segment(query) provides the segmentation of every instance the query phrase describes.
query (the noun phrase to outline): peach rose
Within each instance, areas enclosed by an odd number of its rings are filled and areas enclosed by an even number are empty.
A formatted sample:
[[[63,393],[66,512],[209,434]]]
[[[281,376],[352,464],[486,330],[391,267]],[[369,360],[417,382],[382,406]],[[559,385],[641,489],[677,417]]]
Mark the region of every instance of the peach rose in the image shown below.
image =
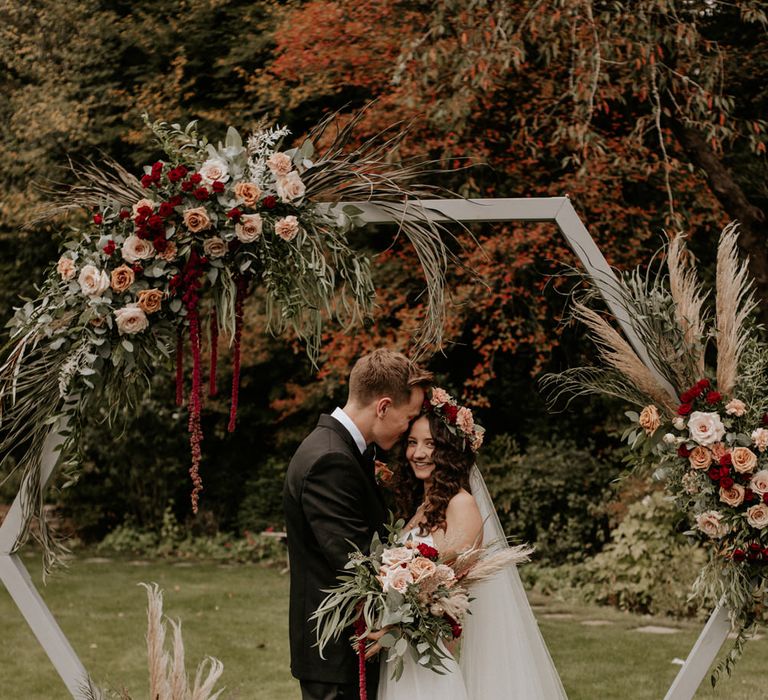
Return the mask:
[[[745,488],[739,484],[734,484],[728,489],[720,488],[719,491],[720,501],[730,506],[735,507],[741,505],[744,499],[745,493]]]
[[[691,439],[701,445],[707,446],[720,441],[725,434],[725,429],[718,414],[711,412],[701,412],[697,411],[690,414],[688,422],[688,427]]]
[[[753,471],[757,465],[757,457],[753,451],[745,447],[740,446],[734,448],[731,453],[732,465],[737,472],[745,474]]]
[[[746,412],[746,405],[743,401],[733,398],[725,405],[726,413],[732,415],[739,417],[743,416]]]
[[[215,236],[208,238],[204,241],[203,248],[206,255],[210,258],[219,258],[224,256],[228,251],[228,247],[226,242],[218,236]]]
[[[714,461],[719,462],[722,457],[728,452],[728,448],[722,443],[718,442],[710,446],[710,450],[712,454]]]
[[[424,557],[417,557],[410,563],[409,567],[415,583],[417,583],[427,576],[431,576],[436,570],[437,566],[434,562]]]
[[[227,182],[230,177],[228,164],[222,159],[218,157],[213,157],[204,162],[198,171],[202,178],[204,183],[211,184],[216,181],[222,182]]]
[[[441,584],[450,587],[455,581],[456,576],[452,568],[444,564],[439,564],[436,568],[434,576],[440,580]]]
[[[162,252],[157,254],[157,257],[167,262],[172,262],[177,256],[178,250],[176,244],[172,241],[168,241],[165,250]]]
[[[433,406],[438,407],[450,402],[451,398],[450,394],[443,389],[438,387],[433,389],[431,399],[430,397],[430,402]]]
[[[750,481],[750,489],[761,496],[768,493],[768,470],[760,470],[753,475]]]
[[[139,213],[139,209],[143,207],[148,207],[154,210],[157,205],[154,201],[144,198],[135,203],[132,208],[132,213],[134,217]]]
[[[291,202],[302,197],[305,193],[306,188],[298,173],[294,171],[284,176],[277,179],[276,186],[277,194],[282,202]]]
[[[474,434],[473,434],[470,445],[472,451],[477,453],[483,443],[484,439],[485,429],[479,426],[475,426]]]
[[[700,446],[694,447],[689,456],[690,465],[692,469],[701,470],[707,469],[712,462],[712,455],[708,449]]]
[[[409,568],[396,568],[388,571],[382,582],[382,590],[386,592],[391,589],[395,590],[401,593],[405,593],[409,584],[413,583],[413,577]]]
[[[412,549],[403,546],[383,550],[382,563],[386,566],[393,567],[397,567],[402,564],[406,564],[413,559],[414,553]]]
[[[155,313],[161,309],[162,301],[165,295],[160,289],[149,289],[143,290],[138,293],[138,307],[147,314]]]
[[[474,427],[473,415],[470,409],[462,407],[457,411],[456,424],[459,429],[466,434],[470,434]]]
[[[288,216],[278,220],[275,224],[275,233],[285,241],[290,241],[297,236],[299,228],[298,219],[294,216]]]
[[[267,160],[267,165],[274,176],[277,178],[285,176],[289,174],[292,168],[292,160],[290,156],[281,152],[272,154]]]
[[[135,275],[133,270],[126,265],[122,265],[113,270],[111,274],[111,286],[114,292],[121,293],[129,289],[135,280]]]
[[[121,254],[124,260],[132,264],[150,258],[154,255],[154,247],[150,241],[131,235],[125,240],[121,249]]]
[[[86,264],[81,270],[78,280],[82,292],[85,296],[92,297],[99,297],[110,287],[110,280],[105,271],[101,270],[90,264]]]
[[[761,503],[756,505],[749,507],[746,512],[748,524],[758,529],[764,529],[768,524],[768,505]]]
[[[196,208],[188,209],[183,212],[183,219],[184,223],[191,233],[197,233],[209,229],[211,226],[211,221],[205,208],[206,207],[198,207]]]
[[[145,330],[149,324],[146,316],[143,310],[136,304],[130,304],[125,307],[114,311],[117,327],[121,335],[128,334],[134,334]]]
[[[63,281],[67,281],[71,280],[75,277],[76,271],[76,267],[73,260],[67,256],[62,256],[57,263],[57,271]]]
[[[655,405],[648,405],[642,409],[639,418],[639,425],[644,430],[647,435],[652,435],[657,430],[661,423],[659,411]]]
[[[238,240],[244,243],[250,243],[258,239],[262,235],[263,222],[260,214],[242,215],[239,223],[235,227],[235,234]]]
[[[253,207],[257,204],[262,192],[258,185],[252,182],[238,182],[234,188],[234,194],[239,199],[248,207]]]
[[[751,437],[753,442],[758,449],[762,453],[768,446],[768,429],[763,428],[759,428],[752,432]]]
[[[721,538],[727,533],[729,529],[727,525],[722,522],[722,514],[717,511],[710,510],[702,513],[696,516],[696,524],[699,529],[711,538]]]

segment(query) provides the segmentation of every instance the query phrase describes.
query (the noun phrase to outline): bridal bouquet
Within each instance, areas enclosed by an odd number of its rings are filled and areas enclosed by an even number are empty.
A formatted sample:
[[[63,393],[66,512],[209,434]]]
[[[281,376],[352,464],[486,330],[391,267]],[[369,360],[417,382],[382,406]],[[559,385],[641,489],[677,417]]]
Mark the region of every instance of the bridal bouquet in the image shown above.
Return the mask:
[[[622,436],[630,443],[632,461],[665,483],[666,489],[690,525],[687,535],[705,547],[710,555],[693,588],[704,599],[724,600],[738,634],[734,647],[712,677],[714,682],[722,669],[729,671],[740,655],[746,639],[758,623],[764,623],[768,592],[768,347],[749,318],[755,306],[745,263],[738,261],[735,227],[729,226],[721,236],[717,258],[714,315],[707,312],[706,299],[680,237],[671,240],[667,253],[667,274],[635,271],[616,281],[615,292],[628,312],[629,322],[648,353],[643,359],[602,315],[582,304],[575,305],[575,317],[586,325],[597,347],[602,366],[578,368],[544,378],[544,384],[559,394],[601,393],[634,403],[640,410],[625,413],[631,423]],[[707,368],[707,345],[716,344],[716,366]]]
[[[348,572],[339,576],[339,583],[334,587],[311,618],[315,620],[320,654],[331,640],[336,640],[354,626],[356,634],[353,642],[362,659],[365,649],[365,635],[374,630],[387,630],[378,642],[388,651],[387,661],[392,664],[394,679],[402,674],[405,653],[410,653],[419,664],[441,674],[445,669],[443,662],[449,657],[444,644],[462,636],[462,620],[470,611],[472,585],[490,578],[504,568],[528,561],[533,549],[524,544],[491,553],[487,548],[473,548],[461,553],[441,552],[429,545],[402,536],[403,520],[388,527],[389,535],[385,543],[375,534],[367,555],[358,550],[351,553],[345,568]]]

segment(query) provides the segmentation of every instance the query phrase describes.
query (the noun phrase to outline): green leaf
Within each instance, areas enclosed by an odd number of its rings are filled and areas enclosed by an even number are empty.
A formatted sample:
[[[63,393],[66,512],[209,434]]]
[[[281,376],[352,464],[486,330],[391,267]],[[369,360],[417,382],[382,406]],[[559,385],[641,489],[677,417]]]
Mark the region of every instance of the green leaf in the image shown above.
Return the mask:
[[[126,351],[130,353],[134,352],[134,347],[132,343],[128,340],[124,338],[121,342],[121,344]]]
[[[236,129],[230,126],[227,131],[225,142],[225,146],[228,148],[241,148],[243,144],[242,139],[240,135]]]

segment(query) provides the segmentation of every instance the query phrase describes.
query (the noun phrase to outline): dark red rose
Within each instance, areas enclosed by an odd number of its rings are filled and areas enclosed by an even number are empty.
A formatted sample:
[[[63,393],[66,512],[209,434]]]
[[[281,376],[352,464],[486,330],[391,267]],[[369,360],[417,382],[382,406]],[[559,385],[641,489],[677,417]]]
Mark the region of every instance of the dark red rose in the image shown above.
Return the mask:
[[[169,171],[167,175],[168,179],[171,183],[175,183],[182,179],[182,176],[180,176],[176,168],[174,168]]]
[[[766,493],[762,495],[762,501],[767,504],[768,504],[768,493]]]
[[[718,403],[722,398],[721,392],[713,391],[709,391],[706,395],[705,399],[708,404],[713,405]]]
[[[732,465],[732,456],[730,452],[726,452],[719,460],[719,464],[723,467],[727,467]]]
[[[169,199],[168,202],[170,204],[174,207],[176,207],[180,206],[183,202],[183,197],[180,195],[175,195]]]
[[[209,197],[209,192],[206,187],[201,187],[194,190],[192,194],[198,201],[206,201]]]
[[[714,481],[719,481],[720,477],[720,469],[717,467],[711,467],[707,472],[710,479]]]
[[[687,404],[692,402],[698,395],[698,391],[695,387],[694,389],[690,389],[681,394],[679,398],[682,404]]]
[[[135,273],[139,273],[143,272],[143,268],[140,264],[136,263],[131,266],[131,267],[134,272]]]
[[[768,413],[764,413],[762,417],[761,418],[761,423],[764,425],[768,425]]]
[[[738,562],[744,562],[746,555],[745,551],[739,548],[735,548],[733,551],[732,556],[733,561]]]
[[[164,165],[165,164],[161,161],[156,161],[158,162],[153,163],[151,170],[153,175],[156,175],[162,172]]]
[[[195,184],[199,184],[202,180],[202,176],[198,173],[193,173],[189,178],[190,181]]]
[[[103,248],[104,253],[109,256],[113,255],[116,249],[116,244],[111,239]]]
[[[165,229],[165,223],[163,219],[160,215],[152,215],[148,220],[148,225],[150,229],[154,231],[160,231]]]
[[[417,544],[417,549],[422,556],[431,560],[436,561],[439,555],[438,550],[431,546],[424,543]]]
[[[709,380],[709,379],[704,378],[704,379],[699,380],[696,385],[700,393],[701,392],[710,388],[711,384]]]
[[[166,218],[170,216],[174,213],[174,205],[169,202],[161,202],[159,209],[159,216]]]
[[[103,224],[103,216],[99,214],[94,214],[93,216],[93,220],[94,224],[99,225]]]
[[[135,235],[141,239],[148,239],[150,236],[149,231],[145,225],[135,227]]]
[[[755,494],[750,488],[746,487],[745,490],[744,498],[744,502],[748,502],[752,501],[755,497]]]
[[[154,208],[145,204],[137,209],[137,215],[141,216],[145,218],[153,214],[154,212]]]
[[[690,456],[690,451],[686,446],[685,444],[681,444],[678,448],[677,452],[678,456],[682,458],[686,458]]]
[[[153,245],[156,251],[161,253],[165,251],[168,246],[168,242],[162,235],[157,237],[153,241]]]
[[[734,479],[729,476],[725,476],[720,479],[720,487],[726,490],[731,488],[734,484]]]
[[[757,542],[753,542],[748,545],[749,552],[750,551],[759,552],[763,549],[762,548],[761,544]]]
[[[208,260],[207,256],[200,256],[199,261],[201,264],[205,264],[209,261]]]
[[[451,404],[445,404],[443,407],[443,412],[445,416],[449,423],[455,424],[458,412],[458,407]]]
[[[187,167],[183,165],[179,165],[176,169],[182,178],[187,176],[185,175],[187,175],[189,171]]]
[[[192,182],[188,181],[184,181],[181,185],[181,189],[186,192],[188,192],[194,189],[194,185]]]
[[[227,212],[226,216],[232,220],[233,222],[238,223],[243,214],[238,208],[233,208]]]
[[[228,249],[231,253],[232,252],[236,250],[241,246],[241,242],[236,239],[232,239],[228,244]]]
[[[154,182],[154,180],[151,175],[143,175],[140,180],[143,187],[146,188],[150,187]]]
[[[677,414],[681,416],[685,416],[690,414],[692,410],[692,403],[684,403],[679,406],[677,410]]]
[[[125,220],[129,218],[131,216],[131,212],[129,210],[125,209],[121,209],[119,213],[119,217],[121,220]]]
[[[721,478],[730,476],[730,469],[726,466],[721,466],[719,470]]]
[[[212,188],[215,193],[219,193],[224,192],[225,188],[225,184],[219,181],[214,181],[212,184]]]
[[[277,204],[277,199],[274,195],[269,195],[262,200],[262,203],[265,208],[269,210],[274,209]]]

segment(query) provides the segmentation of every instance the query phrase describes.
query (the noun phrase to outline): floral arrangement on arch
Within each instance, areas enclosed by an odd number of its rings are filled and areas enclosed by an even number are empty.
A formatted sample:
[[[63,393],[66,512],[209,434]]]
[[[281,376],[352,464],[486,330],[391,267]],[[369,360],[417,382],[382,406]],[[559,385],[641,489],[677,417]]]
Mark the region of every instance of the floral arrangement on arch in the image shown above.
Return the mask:
[[[55,560],[56,546],[42,517],[43,497],[39,476],[44,442],[53,425],[66,418],[64,455],[75,453],[79,426],[89,403],[100,400],[110,409],[110,416],[138,402],[158,364],[176,361],[176,402],[188,406],[191,455],[192,507],[197,510],[201,489],[201,411],[206,385],[210,396],[217,393],[216,369],[220,334],[231,339],[233,369],[229,431],[235,430],[245,299],[256,293],[265,301],[269,331],[278,334],[291,327],[305,343],[312,360],[317,355],[324,322],[333,317],[352,328],[370,319],[375,296],[369,256],[351,247],[347,234],[360,223],[358,207],[338,205],[340,201],[373,201],[393,214],[421,265],[426,281],[428,310],[417,338],[416,349],[440,343],[444,310],[444,278],[449,261],[456,260],[445,242],[449,234],[418,205],[420,197],[442,195],[429,181],[437,171],[431,161],[396,162],[392,155],[407,131],[398,127],[349,148],[362,112],[339,128],[332,114],[294,148],[282,147],[290,131],[279,127],[258,128],[245,140],[230,126],[224,142],[210,143],[193,122],[186,126],[145,120],[164,156],[145,166],[139,179],[114,162],[72,167],[75,183],[51,188],[55,205],[40,215],[39,220],[85,209],[90,221],[66,234],[62,253],[42,284],[38,296],[20,306],[11,322],[11,338],[0,360],[0,472],[22,468],[25,522],[37,515],[47,566]],[[205,381],[202,363],[204,340],[208,340],[210,363]],[[329,143],[319,154],[314,146],[321,141]]]
[[[768,346],[750,317],[755,306],[746,264],[738,259],[736,225],[730,225],[721,234],[717,255],[714,313],[709,312],[706,294],[698,280],[681,235],[671,240],[667,250],[666,275],[662,267],[643,273],[639,269],[620,277],[614,291],[629,313],[630,323],[649,354],[644,360],[604,317],[582,302],[574,305],[574,317],[587,326],[603,366],[575,368],[544,378],[543,384],[555,401],[562,394],[577,395],[596,393],[616,397],[636,405],[639,409],[625,413],[632,423],[622,435],[632,449],[631,456],[637,468],[650,470],[661,481],[690,526],[687,535],[707,549],[709,556],[692,589],[703,600],[722,600],[728,608],[737,637],[733,647],[716,669],[712,679],[715,683],[724,669],[729,674],[755,627],[768,621],[764,613],[768,599]],[[716,366],[710,369],[705,362],[707,347],[716,345]]]

